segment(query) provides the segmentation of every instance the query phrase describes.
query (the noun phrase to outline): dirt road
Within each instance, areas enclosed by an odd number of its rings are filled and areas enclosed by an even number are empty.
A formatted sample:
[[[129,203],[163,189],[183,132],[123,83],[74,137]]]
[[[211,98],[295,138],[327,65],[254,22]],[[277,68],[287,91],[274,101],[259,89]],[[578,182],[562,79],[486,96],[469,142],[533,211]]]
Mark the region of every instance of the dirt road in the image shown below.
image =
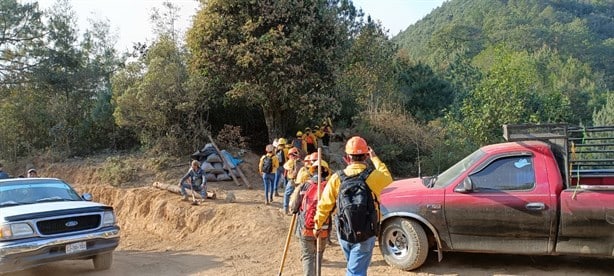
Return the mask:
[[[246,260],[240,261],[218,256],[214,256],[194,251],[170,251],[162,252],[121,250],[116,252],[112,269],[105,271],[93,271],[91,261],[66,261],[47,265],[17,273],[6,274],[12,276],[43,275],[47,276],[74,275],[108,276],[125,275],[139,276],[152,275],[277,275],[277,265],[259,273],[251,273],[245,269],[259,264],[254,260]],[[438,264],[433,255],[426,264],[418,270],[413,272],[404,272],[388,268],[379,255],[375,256],[369,271],[370,275],[516,275],[543,275],[547,276],[572,275],[612,275],[612,260],[600,260],[584,258],[558,257],[535,257],[511,255],[500,255],[457,253],[445,254],[443,262]],[[343,275],[343,263],[338,258],[334,261],[326,257],[322,275]],[[301,275],[301,271],[292,268],[284,270],[284,275]],[[334,250],[326,251],[327,255],[342,254],[335,246]],[[293,266],[298,262],[291,262]]]
[[[281,253],[291,218],[279,212],[282,198],[276,197],[273,205],[265,205],[257,174],[245,172],[256,189],[252,190],[237,186],[231,182],[209,182],[209,189],[218,191],[219,200],[210,200],[199,206],[193,206],[189,202],[181,201],[179,195],[151,187],[117,188],[101,184],[92,177],[91,170],[71,164],[67,167],[58,166],[46,171],[47,175],[52,174],[74,184],[80,193],[88,192],[93,194],[95,200],[111,205],[115,208],[121,228],[121,243],[116,252],[112,269],[105,271],[93,271],[92,261],[67,261],[50,264],[8,275],[12,276],[35,275],[53,276],[66,275],[250,275],[277,275]],[[377,247],[369,271],[369,275],[570,275],[610,275],[614,273],[614,259],[595,259],[571,257],[500,255],[457,253],[445,253],[442,263],[436,262],[436,254],[431,254],[426,264],[414,272],[405,272],[391,268],[384,262]],[[324,275],[343,275],[345,266],[343,255],[338,245],[331,245],[326,249],[322,271]],[[302,275],[298,244],[294,238],[289,249],[287,264],[282,275]],[[236,202],[230,203],[223,201],[227,192],[235,193]],[[178,177],[183,173],[183,169],[175,173],[168,173]],[[257,156],[253,156],[250,163],[257,163]]]

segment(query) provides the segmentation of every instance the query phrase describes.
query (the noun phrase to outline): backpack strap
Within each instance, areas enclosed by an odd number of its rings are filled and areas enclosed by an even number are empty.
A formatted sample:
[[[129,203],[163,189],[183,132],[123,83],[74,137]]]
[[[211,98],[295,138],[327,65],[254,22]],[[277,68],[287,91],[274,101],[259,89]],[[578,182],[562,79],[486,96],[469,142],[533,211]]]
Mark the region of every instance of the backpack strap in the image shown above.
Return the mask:
[[[336,173],[339,177],[341,182],[343,182],[347,177],[347,175],[345,174],[343,169],[336,172]]]
[[[357,176],[360,177],[363,181],[367,181],[366,180],[371,173],[373,172],[373,168],[369,166],[368,166]],[[339,176],[341,183],[349,177],[345,174],[344,170],[340,170],[335,173]],[[354,177],[356,176],[351,176]],[[368,189],[368,184],[367,187]]]

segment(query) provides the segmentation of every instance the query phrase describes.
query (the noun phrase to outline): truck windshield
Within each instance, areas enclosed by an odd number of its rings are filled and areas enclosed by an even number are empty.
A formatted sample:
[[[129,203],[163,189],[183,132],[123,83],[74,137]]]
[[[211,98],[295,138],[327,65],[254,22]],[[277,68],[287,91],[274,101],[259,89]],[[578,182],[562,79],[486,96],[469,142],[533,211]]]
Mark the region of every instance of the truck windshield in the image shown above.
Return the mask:
[[[445,187],[449,185],[462,173],[468,169],[472,166],[486,154],[486,153],[479,149],[474,152],[455,164],[442,173],[437,176],[432,180],[431,187],[440,188]]]
[[[78,194],[67,184],[59,181],[55,181],[43,182],[41,181],[25,183],[17,181],[10,183],[3,183],[0,187],[0,208],[10,206],[43,202],[62,201],[75,201],[82,200]]]

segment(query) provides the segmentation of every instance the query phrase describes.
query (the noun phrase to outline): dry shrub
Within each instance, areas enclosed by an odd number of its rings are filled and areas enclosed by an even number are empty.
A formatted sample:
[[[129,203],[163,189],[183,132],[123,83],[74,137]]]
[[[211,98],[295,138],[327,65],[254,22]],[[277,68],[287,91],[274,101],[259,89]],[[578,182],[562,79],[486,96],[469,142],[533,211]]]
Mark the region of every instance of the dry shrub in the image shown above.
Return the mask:
[[[143,163],[142,167],[144,170],[151,171],[155,172],[164,170],[169,168],[180,162],[178,158],[177,157],[173,157],[166,155],[154,155],[145,159],[144,163]]]
[[[220,149],[244,149],[248,148],[248,138],[241,135],[241,127],[237,126],[229,125],[225,124],[222,130],[220,130],[217,136],[215,141]]]
[[[422,174],[422,162],[426,157],[430,155],[431,151],[440,144],[443,136],[441,128],[431,125],[421,125],[410,115],[402,111],[392,109],[386,110],[363,112],[360,117],[356,120],[358,134],[364,136],[380,157],[388,166],[394,175],[401,176],[416,176]]]
[[[37,163],[46,164],[50,163],[61,162],[65,160],[69,157],[67,153],[58,150],[53,148],[46,148],[48,149],[38,151],[35,153],[29,155],[34,156],[34,158]]]
[[[187,137],[178,137],[171,135],[166,135],[168,136],[161,137],[156,140],[155,144],[149,148],[145,149],[148,154],[171,155],[178,154],[176,155],[181,155],[190,153],[193,149],[191,146]]]
[[[127,159],[121,156],[113,156],[107,158],[100,169],[96,172],[98,177],[102,183],[107,183],[113,186],[120,187],[125,186],[124,183],[130,182],[136,178],[137,172],[137,167],[135,166],[140,163],[135,162],[133,158]]]

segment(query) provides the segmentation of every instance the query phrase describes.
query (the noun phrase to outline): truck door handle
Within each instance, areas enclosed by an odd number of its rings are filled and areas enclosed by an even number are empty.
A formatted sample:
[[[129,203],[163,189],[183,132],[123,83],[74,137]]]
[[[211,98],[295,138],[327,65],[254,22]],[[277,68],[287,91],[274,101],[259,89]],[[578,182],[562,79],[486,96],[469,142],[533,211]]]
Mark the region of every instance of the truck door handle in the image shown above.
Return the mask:
[[[529,210],[534,211],[538,211],[545,210],[545,204],[540,202],[530,202],[532,203],[527,203],[525,206],[526,209]]]

